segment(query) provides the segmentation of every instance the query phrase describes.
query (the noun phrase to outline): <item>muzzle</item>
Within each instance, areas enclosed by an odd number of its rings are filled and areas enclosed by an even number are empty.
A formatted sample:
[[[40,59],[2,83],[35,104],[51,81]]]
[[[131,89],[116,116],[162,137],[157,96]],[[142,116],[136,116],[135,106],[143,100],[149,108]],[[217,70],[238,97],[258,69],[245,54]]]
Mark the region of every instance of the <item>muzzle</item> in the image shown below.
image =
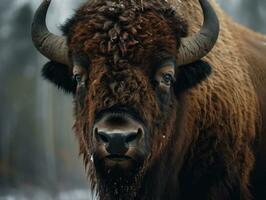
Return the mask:
[[[95,154],[94,156],[98,162],[108,168],[123,166],[127,169],[132,164],[140,166],[146,155],[147,150],[146,137],[147,132],[145,127],[140,119],[134,115],[124,111],[117,111],[112,112],[108,111],[103,113],[96,121],[93,128],[93,133]]]

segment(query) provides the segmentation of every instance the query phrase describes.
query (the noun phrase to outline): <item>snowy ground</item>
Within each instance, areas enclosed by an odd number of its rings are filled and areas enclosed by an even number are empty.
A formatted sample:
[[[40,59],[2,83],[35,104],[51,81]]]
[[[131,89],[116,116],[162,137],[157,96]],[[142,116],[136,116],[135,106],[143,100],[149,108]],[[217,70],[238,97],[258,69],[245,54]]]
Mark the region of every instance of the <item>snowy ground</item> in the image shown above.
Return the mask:
[[[0,200],[94,200],[98,199],[94,197],[89,191],[85,190],[81,190],[77,189],[78,190],[74,190],[61,192],[57,194],[51,194],[48,192],[40,190],[30,191],[18,191],[20,192],[14,191],[9,191],[9,195],[6,191],[4,195],[0,193]]]

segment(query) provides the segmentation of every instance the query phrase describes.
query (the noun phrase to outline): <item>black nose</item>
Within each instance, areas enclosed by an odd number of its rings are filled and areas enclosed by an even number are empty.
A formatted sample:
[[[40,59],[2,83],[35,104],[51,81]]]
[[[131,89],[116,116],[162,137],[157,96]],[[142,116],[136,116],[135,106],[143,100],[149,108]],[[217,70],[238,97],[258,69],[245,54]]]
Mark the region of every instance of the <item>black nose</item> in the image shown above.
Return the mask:
[[[107,130],[103,131],[99,129],[99,131],[96,127],[95,131],[95,135],[98,142],[103,143],[105,144],[107,152],[113,155],[123,155],[128,151],[129,145],[136,145],[142,134],[142,130],[140,129],[135,132],[125,132],[127,131],[121,132],[107,132]]]

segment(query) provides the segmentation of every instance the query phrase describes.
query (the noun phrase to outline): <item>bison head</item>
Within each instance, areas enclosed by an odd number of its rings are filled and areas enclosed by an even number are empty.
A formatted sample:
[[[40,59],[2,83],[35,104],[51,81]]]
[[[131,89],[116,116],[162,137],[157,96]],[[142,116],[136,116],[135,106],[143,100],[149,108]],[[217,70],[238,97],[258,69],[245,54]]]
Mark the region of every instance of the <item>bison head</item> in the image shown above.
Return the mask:
[[[178,139],[179,125],[182,119],[184,102],[182,100],[186,90],[198,84],[208,76],[211,70],[208,64],[200,60],[212,49],[218,37],[219,29],[217,17],[209,3],[205,0],[199,0],[204,14],[204,24],[200,31],[192,36],[187,37],[187,25],[185,19],[180,18],[169,4],[165,1],[154,0],[144,1],[128,1],[96,0],[90,1],[80,8],[75,15],[63,28],[65,37],[55,35],[49,32],[46,26],[45,20],[50,1],[44,0],[35,15],[32,30],[32,36],[34,44],[41,53],[51,60],[43,69],[43,75],[58,86],[73,94],[75,101],[75,130],[79,139],[80,149],[92,180],[99,185],[109,185],[108,189],[114,184],[130,186],[142,177],[145,172],[153,167],[154,161],[159,159],[171,144]]]

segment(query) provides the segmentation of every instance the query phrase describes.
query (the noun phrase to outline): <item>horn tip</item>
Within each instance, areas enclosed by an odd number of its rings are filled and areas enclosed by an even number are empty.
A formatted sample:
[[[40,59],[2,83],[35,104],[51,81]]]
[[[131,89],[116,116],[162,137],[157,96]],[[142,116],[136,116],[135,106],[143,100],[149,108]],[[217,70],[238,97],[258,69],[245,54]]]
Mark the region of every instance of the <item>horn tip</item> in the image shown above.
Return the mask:
[[[49,5],[50,4],[52,0],[43,0],[42,3],[45,4]]]

